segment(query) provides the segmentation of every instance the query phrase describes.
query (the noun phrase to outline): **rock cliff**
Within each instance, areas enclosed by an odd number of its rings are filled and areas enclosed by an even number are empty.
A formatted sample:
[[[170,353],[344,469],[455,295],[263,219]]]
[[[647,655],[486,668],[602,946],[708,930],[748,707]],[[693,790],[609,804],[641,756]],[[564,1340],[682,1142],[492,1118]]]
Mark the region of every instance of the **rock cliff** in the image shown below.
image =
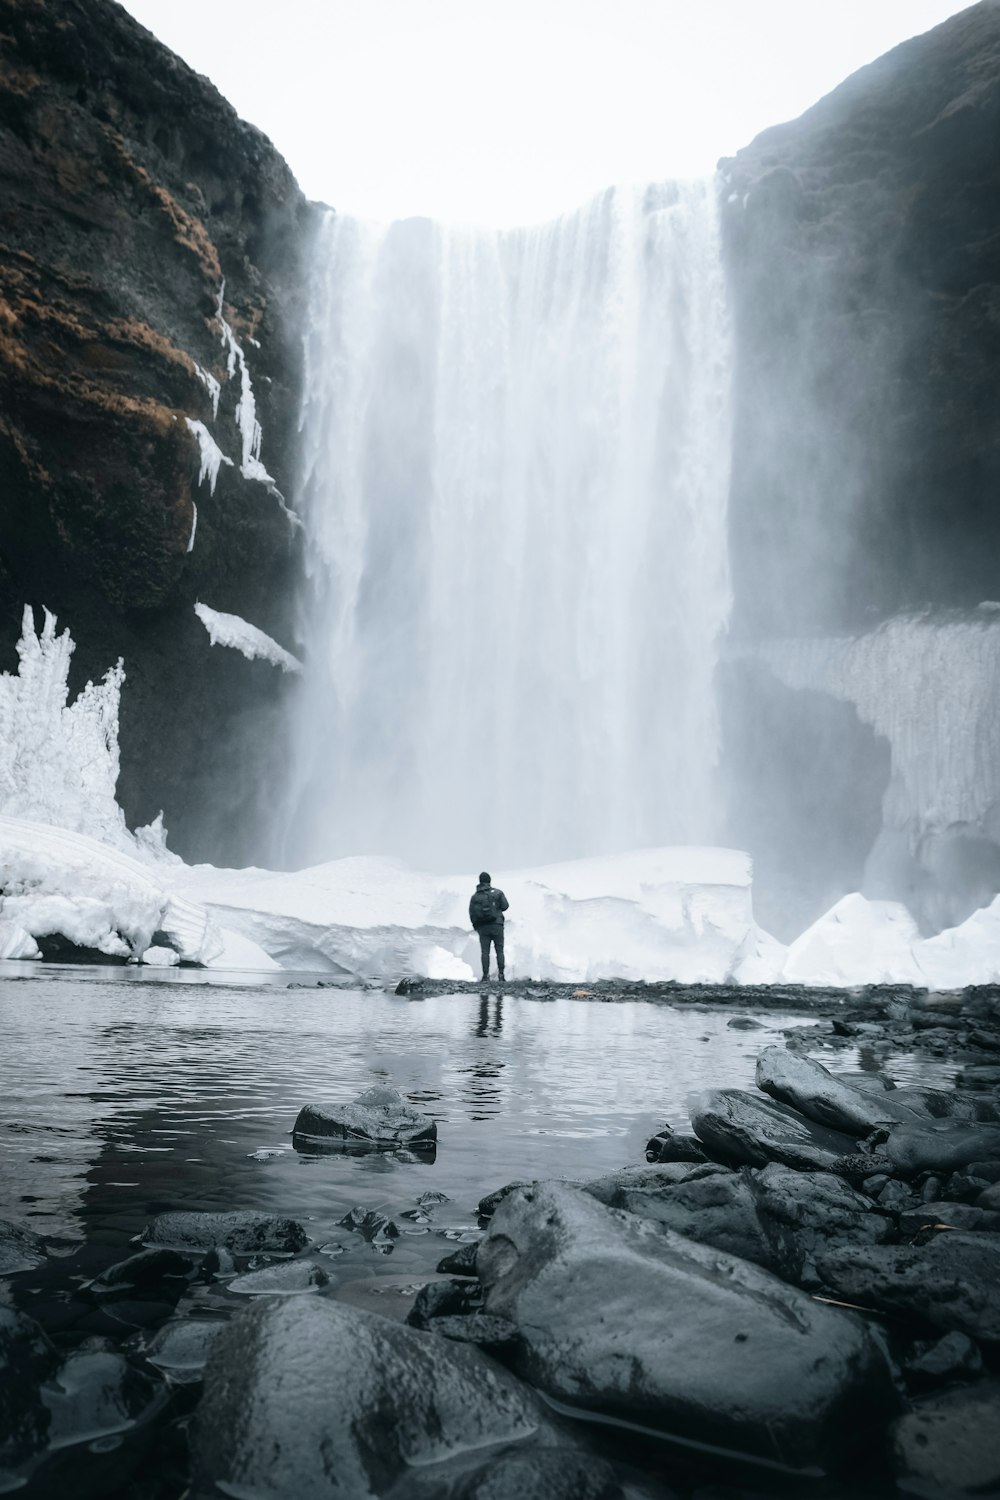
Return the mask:
[[[1000,597],[1000,0],[985,0],[866,66],[797,120],[769,129],[721,165],[724,233],[736,344],[730,537],[734,595],[732,657],[723,670],[725,762],[733,807],[727,837],[754,850],[758,918],[786,937],[824,907],[834,886],[906,900],[928,931],[961,919],[1000,887],[1000,785],[993,756],[982,754],[975,725],[1000,713],[1000,686],[991,667],[997,611],[977,606]],[[859,664],[831,697],[816,677],[803,692],[801,670],[818,652]],[[782,683],[759,663],[788,662]],[[787,643],[758,651],[760,639]]]
[[[130,826],[165,810],[172,845],[187,857],[237,861],[257,856],[254,809],[281,754],[280,714],[290,680],[272,665],[211,644],[193,604],[240,615],[287,645],[300,543],[281,497],[292,492],[299,371],[302,254],[311,212],[285,163],[257,130],[242,121],[206,79],[195,74],[111,0],[0,0],[0,668],[12,668],[23,604],[49,607],[76,638],[75,685],[125,659],[120,796]],[[220,465],[214,486],[202,455]]]

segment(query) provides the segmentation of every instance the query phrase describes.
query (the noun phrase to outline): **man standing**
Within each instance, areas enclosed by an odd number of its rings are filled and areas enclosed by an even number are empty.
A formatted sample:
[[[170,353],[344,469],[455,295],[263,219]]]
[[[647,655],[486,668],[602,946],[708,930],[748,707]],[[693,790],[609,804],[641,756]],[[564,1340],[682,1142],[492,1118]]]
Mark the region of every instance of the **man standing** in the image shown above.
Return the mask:
[[[499,981],[504,981],[504,913],[510,906],[503,892],[492,887],[489,872],[481,872],[478,886],[471,898],[469,906],[470,921],[480,938],[483,981],[489,978],[490,948],[491,942],[495,948]]]

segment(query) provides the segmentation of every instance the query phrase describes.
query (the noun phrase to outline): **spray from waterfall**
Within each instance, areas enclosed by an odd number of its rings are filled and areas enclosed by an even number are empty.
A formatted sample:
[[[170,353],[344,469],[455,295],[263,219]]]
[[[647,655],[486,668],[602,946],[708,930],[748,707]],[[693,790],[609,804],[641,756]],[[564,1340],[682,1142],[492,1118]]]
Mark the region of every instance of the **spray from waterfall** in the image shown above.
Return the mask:
[[[711,841],[716,834],[715,764],[719,745],[712,676],[730,602],[725,528],[730,458],[728,333],[713,183],[614,189],[549,225],[510,232],[450,229],[419,219],[378,226],[330,214],[317,243],[302,425],[302,480],[298,502],[309,536],[309,581],[302,617],[307,664],[298,703],[291,806],[285,809],[285,859],[298,865],[353,852],[394,854],[427,868],[509,867],[657,844]]]

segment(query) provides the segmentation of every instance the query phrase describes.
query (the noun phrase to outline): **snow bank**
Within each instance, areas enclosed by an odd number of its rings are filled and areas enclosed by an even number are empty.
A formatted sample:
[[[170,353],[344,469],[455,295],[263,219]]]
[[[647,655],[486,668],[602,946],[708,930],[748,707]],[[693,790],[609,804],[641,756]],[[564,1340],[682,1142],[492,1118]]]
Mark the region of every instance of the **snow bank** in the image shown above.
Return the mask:
[[[118,711],[124,673],[121,661],[96,686],[89,683],[71,705],[68,701],[68,675],[74,644],[67,630],[57,635],[55,617],[44,609],[41,633],[36,634],[33,610],[25,606],[21,637],[17,645],[18,675],[0,674],[0,813],[33,820],[86,834],[119,848],[130,848],[131,838],[114,795],[119,772]]]
[[[756,928],[751,911],[750,862],[746,855],[729,849],[653,849],[495,876],[511,903],[506,929],[507,976],[584,981],[606,978],[719,982],[739,978],[745,964],[775,979],[784,950]],[[320,970],[346,976],[387,978],[418,972],[433,978],[475,978],[479,972],[478,940],[469,928],[467,908],[474,878],[432,876],[383,859],[349,858],[291,874],[259,870],[227,871],[204,867],[170,872],[169,878],[208,907],[221,925],[258,943],[282,967]]]
[[[856,892],[843,898],[789,946],[781,977],[787,981],[809,985],[851,986],[872,983],[902,983],[920,985],[927,983],[913,951],[921,937],[912,916],[899,902],[870,901]]]
[[[944,989],[976,984],[991,984],[1000,982],[1000,895],[990,905],[976,911],[962,923],[916,945],[914,954],[927,983],[933,988]]]
[[[139,956],[152,946],[154,934],[161,934],[183,960],[205,964],[223,950],[222,938],[205,908],[180,891],[166,888],[159,878],[160,871],[119,849],[74,832],[0,814],[0,919],[36,938],[59,932],[75,943],[115,956]],[[176,865],[163,865],[164,870],[176,871]]]
[[[195,611],[207,630],[212,644],[233,647],[250,660],[259,658],[269,661],[286,672],[299,672],[302,665],[299,661],[259,628],[235,615],[213,610],[199,602],[194,605]]]

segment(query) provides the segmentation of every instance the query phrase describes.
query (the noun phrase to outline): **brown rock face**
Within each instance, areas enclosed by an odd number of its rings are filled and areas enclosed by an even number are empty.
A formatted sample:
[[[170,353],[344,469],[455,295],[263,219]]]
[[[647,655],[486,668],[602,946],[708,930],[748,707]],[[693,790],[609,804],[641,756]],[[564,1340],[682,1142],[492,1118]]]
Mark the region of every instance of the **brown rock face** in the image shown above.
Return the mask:
[[[928,33],[905,43],[853,76],[796,121],[769,129],[722,166],[726,239],[737,344],[732,536],[737,622],[744,632],[774,634],[864,628],[896,610],[930,605],[971,606],[1000,592],[1000,411],[996,376],[1000,358],[1000,2],[984,0]]]
[[[291,603],[299,557],[299,537],[268,485],[244,477],[235,411],[241,393],[238,367],[230,378],[217,308],[224,279],[224,316],[245,351],[263,435],[261,459],[283,495],[294,487],[292,439],[298,402],[301,262],[311,214],[286,164],[257,130],[239,120],[223,98],[110,0],[0,0],[0,669],[11,669],[23,604],[48,605],[76,637],[76,685],[125,657],[120,795],[130,826],[164,809],[173,847],[193,859],[244,860],[263,853],[255,835],[257,799],[281,750],[278,729],[289,680],[272,666],[211,645],[193,603],[239,614],[291,647]],[[200,449],[184,418],[202,421],[232,464],[221,468],[214,495],[199,479]],[[222,384],[218,416],[198,367]]]

